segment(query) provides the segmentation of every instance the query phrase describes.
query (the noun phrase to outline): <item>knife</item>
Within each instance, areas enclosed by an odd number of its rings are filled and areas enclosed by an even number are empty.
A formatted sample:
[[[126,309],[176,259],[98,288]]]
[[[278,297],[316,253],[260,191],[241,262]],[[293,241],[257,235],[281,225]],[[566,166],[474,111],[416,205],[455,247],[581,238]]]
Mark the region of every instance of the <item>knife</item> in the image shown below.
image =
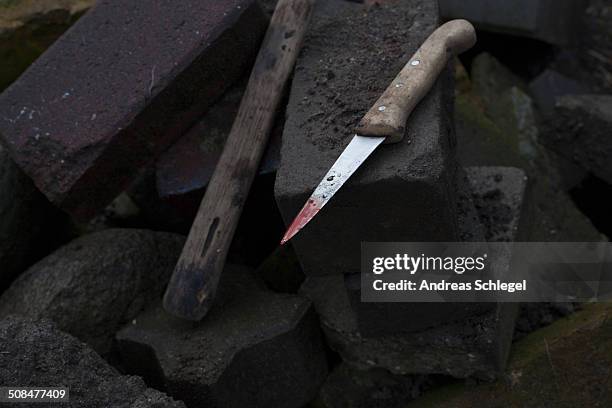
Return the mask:
[[[471,23],[465,20],[460,19],[449,21],[438,28],[428,37],[372,107],[361,120],[355,129],[356,133],[351,141],[316,188],[301,210],[290,225],[281,241],[281,245],[288,241],[307,225],[379,145],[383,143],[397,143],[403,139],[407,119],[416,106],[429,91],[439,75],[446,66],[450,58],[470,49],[476,42],[476,33]]]

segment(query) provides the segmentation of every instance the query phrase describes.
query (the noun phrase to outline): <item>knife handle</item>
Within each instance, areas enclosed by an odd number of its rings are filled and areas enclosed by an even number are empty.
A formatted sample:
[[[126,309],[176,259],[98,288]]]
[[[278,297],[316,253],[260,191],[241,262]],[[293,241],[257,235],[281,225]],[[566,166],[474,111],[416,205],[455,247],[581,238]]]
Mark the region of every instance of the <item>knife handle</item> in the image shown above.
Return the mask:
[[[471,23],[465,20],[459,19],[447,22],[434,31],[416,52],[373,106],[362,119],[356,129],[356,133],[365,136],[387,136],[386,143],[394,143],[402,140],[407,119],[415,107],[430,89],[448,62],[450,58],[471,48],[476,42],[476,35],[475,30]]]

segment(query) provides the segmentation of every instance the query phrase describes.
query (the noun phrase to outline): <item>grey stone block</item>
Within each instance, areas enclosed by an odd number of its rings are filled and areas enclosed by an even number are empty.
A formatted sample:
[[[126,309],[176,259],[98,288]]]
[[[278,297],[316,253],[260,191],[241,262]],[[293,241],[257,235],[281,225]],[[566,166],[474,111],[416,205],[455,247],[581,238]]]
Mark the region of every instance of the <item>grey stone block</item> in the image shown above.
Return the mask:
[[[160,299],[184,244],[184,236],[143,230],[113,229],[84,236],[61,248],[34,265],[21,275],[0,298],[0,317],[15,314],[35,319],[46,318],[56,323],[60,329],[69,333],[93,346],[100,354],[109,352],[116,331],[149,304]]]
[[[69,402],[56,405],[66,407],[113,408],[180,408],[185,406],[182,402],[178,402],[160,392],[147,387],[141,378],[133,376],[125,376],[109,365],[90,348],[73,337],[60,331],[48,321],[34,321],[13,316],[0,321],[0,385],[12,387],[69,387]],[[16,404],[22,406],[36,406],[48,404]]]
[[[513,241],[528,234],[528,200],[526,196],[527,183],[524,172],[515,168],[487,167],[474,167],[466,169],[461,178],[461,192],[460,207],[466,210],[460,213],[460,223],[462,227],[464,240],[474,242]],[[361,283],[360,274],[345,275],[345,283],[350,303],[356,316],[359,333],[365,337],[373,337],[390,334],[403,333],[410,333],[494,311],[499,306],[492,302],[398,303],[361,302]],[[507,262],[502,261],[492,266],[501,270],[502,276],[509,266]]]
[[[214,308],[200,324],[175,320],[159,307],[143,313],[117,334],[119,349],[128,370],[143,375],[148,381],[194,407],[302,407],[316,396],[317,391],[327,374],[327,364],[317,318],[312,306],[307,299],[294,295],[277,294],[264,289],[261,283],[255,279],[249,269],[229,265],[224,272]]]
[[[504,368],[512,338],[519,304],[512,303],[465,304],[463,310],[453,311],[452,315],[444,315],[450,310],[446,305],[422,304],[413,309],[402,308],[391,315],[373,313],[367,314],[355,313],[351,305],[351,295],[354,299],[357,295],[347,290],[342,276],[308,277],[301,289],[302,293],[312,299],[321,318],[322,326],[331,347],[340,353],[344,361],[357,369],[384,368],[395,374],[445,374],[462,378],[473,376],[485,379],[493,379]],[[489,240],[505,241],[521,237],[519,225],[524,211],[528,207],[524,201],[526,182],[523,171],[513,168],[492,167],[466,169],[475,204]],[[361,332],[360,327],[381,328],[364,319],[380,320],[382,315],[392,319],[375,337],[370,337]],[[394,323],[396,334],[389,333]]]
[[[534,213],[532,230],[528,240],[536,242],[574,242],[599,241],[603,238],[585,215],[580,212],[564,189],[570,189],[582,180],[586,171],[578,165],[537,143],[532,143],[537,123],[533,120],[534,112],[522,91],[526,86],[505,67],[488,54],[484,53],[474,59],[472,66],[472,86],[464,84],[463,91],[456,99],[457,106],[456,113],[457,154],[459,163],[465,166],[507,166],[523,168],[529,173]],[[538,141],[542,141],[543,132],[539,132]],[[536,153],[528,156],[524,153]]]
[[[276,198],[285,222],[290,223],[324,175],[352,138],[354,126],[380,95],[422,42],[438,26],[438,12],[435,2],[412,0],[366,9],[365,5],[335,0],[319,4],[297,65],[289,102],[275,189]],[[381,146],[348,181],[319,214],[292,241],[307,276],[359,272],[359,257],[354,256],[359,250],[361,241],[454,241],[459,237],[456,216],[454,141],[450,123],[452,112],[451,78],[445,72],[408,120],[406,137],[401,143]]]
[[[546,125],[546,129],[544,133],[544,143],[552,149],[583,167],[608,183],[612,183],[612,136],[612,95],[568,95],[558,99],[554,113]]]
[[[532,207],[530,201],[527,176],[523,170],[510,167],[467,167],[466,171],[472,190],[472,197],[480,219],[485,228],[485,239],[489,242],[499,242],[524,241],[529,234],[532,215]]]
[[[543,114],[548,115],[554,111],[554,107],[556,103],[556,99],[562,96],[576,94],[586,94],[589,90],[587,86],[552,69],[548,69],[543,72],[531,82],[529,84],[529,90],[538,107]]]
[[[587,2],[582,0],[439,0],[441,14],[445,19],[462,18],[468,19],[480,29],[528,37],[559,45],[566,45],[575,42],[575,32],[579,28],[584,9]]]
[[[328,377],[321,390],[319,397],[320,405],[326,408],[403,408],[410,401],[418,397],[429,384],[430,382],[427,376],[405,376],[395,375],[383,369],[361,370],[355,369],[342,362]]]

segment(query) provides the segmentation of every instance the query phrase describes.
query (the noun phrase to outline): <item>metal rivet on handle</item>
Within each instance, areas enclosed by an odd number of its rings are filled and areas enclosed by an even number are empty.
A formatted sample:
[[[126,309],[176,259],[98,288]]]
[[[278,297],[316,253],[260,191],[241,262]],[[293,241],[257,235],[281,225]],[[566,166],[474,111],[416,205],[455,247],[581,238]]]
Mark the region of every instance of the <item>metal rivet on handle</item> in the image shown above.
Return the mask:
[[[411,63],[412,66],[416,66],[420,64],[420,61],[418,60],[413,60]]]
[[[386,110],[386,106],[381,106],[377,109],[382,112]]]

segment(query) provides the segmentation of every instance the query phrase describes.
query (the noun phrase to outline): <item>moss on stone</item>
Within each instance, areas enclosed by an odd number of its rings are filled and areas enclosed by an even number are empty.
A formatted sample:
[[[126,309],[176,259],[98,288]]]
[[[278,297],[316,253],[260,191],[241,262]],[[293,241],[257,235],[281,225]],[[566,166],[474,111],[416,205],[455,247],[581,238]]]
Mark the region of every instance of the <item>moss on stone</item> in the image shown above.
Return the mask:
[[[560,320],[529,335],[514,345],[504,378],[495,383],[470,386],[458,382],[432,391],[408,406],[423,408],[443,406],[451,408],[484,407],[563,407],[612,406],[612,384],[609,379],[612,362],[612,321],[608,318],[612,310],[612,303],[599,303],[585,306],[583,310]]]

